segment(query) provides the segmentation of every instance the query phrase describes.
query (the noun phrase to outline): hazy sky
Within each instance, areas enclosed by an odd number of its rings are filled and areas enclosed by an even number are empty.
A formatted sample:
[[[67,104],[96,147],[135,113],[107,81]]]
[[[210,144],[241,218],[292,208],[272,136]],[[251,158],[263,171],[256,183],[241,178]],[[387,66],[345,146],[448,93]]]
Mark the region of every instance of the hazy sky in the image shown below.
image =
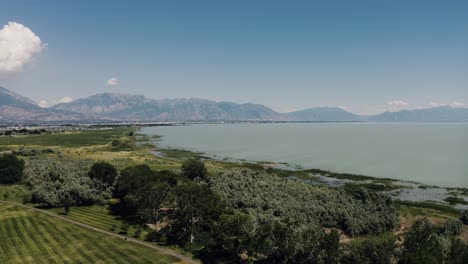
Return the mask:
[[[440,104],[468,105],[468,1],[398,1],[394,0],[342,1],[327,0],[323,1],[219,1],[181,1],[177,0],[159,1],[42,1],[0,0],[0,85],[38,101],[51,104],[60,100],[66,101],[103,92],[113,92],[143,94],[153,98],[195,97],[218,100],[261,103],[280,111],[286,111],[318,106],[342,106],[353,112],[367,114],[403,108],[427,107]]]

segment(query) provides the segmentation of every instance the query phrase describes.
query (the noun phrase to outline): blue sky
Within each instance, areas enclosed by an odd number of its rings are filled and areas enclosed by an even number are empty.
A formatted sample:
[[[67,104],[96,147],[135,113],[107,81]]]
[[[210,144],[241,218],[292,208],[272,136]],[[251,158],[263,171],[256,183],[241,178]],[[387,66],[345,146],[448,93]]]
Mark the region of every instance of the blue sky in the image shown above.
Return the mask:
[[[468,1],[333,1],[202,1],[45,1],[0,0],[0,29],[9,22],[17,22],[28,28],[43,41],[41,50],[34,57],[13,73],[0,77],[0,85],[38,101],[45,100],[49,105],[64,97],[79,98],[102,92],[111,92],[144,94],[152,98],[196,97],[217,100],[261,103],[280,111],[287,111],[319,106],[342,106],[353,112],[368,114],[403,108],[415,108],[441,104],[468,105]],[[105,84],[111,78],[117,78],[116,85]]]

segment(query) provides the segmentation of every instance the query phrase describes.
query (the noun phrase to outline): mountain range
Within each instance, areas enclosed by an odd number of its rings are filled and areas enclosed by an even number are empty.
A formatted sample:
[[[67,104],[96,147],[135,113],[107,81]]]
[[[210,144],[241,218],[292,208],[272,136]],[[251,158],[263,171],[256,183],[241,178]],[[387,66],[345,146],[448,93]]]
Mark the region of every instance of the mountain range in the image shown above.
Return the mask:
[[[80,99],[67,103],[58,104],[48,108],[41,108],[33,101],[4,88],[0,87],[0,122],[9,123],[66,122],[93,122],[116,121],[259,121],[336,122],[369,121],[382,122],[432,122],[468,121],[468,108],[438,107],[414,110],[405,110],[398,112],[386,112],[378,115],[365,117],[357,115],[336,107],[321,107],[286,113],[279,113],[263,105],[248,103],[243,104],[228,102],[219,102],[195,98],[187,99],[169,99],[157,100],[148,98],[143,95],[137,95],[110,93],[103,93]]]
[[[81,113],[68,111],[64,110],[43,108],[38,106],[35,102],[29,99],[4,88],[0,86],[0,122],[5,123],[26,123],[47,122],[61,122],[65,121],[72,122],[83,122],[91,120],[100,120],[100,117],[86,115]]]

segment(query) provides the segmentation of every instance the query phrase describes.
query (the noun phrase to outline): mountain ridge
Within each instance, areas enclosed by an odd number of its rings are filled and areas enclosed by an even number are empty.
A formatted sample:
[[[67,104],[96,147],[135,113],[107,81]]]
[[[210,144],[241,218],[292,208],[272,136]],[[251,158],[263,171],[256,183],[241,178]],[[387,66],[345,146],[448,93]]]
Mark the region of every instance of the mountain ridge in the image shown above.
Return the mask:
[[[101,120],[101,118],[94,116],[90,116],[75,112],[45,108],[40,107],[32,100],[9,90],[3,87],[0,87],[0,122],[5,123],[12,123],[25,122],[29,123],[44,122],[61,122],[68,121],[72,122],[93,121]]]
[[[143,95],[119,93],[101,93],[67,103],[62,103],[46,108],[41,107],[31,100],[0,86],[0,122],[63,122],[68,121],[72,122],[131,121],[234,121],[299,122],[397,122],[468,122],[468,108],[456,108],[447,106],[391,112],[386,112],[371,116],[361,116],[337,107],[317,107],[286,113],[279,113],[268,107],[261,104],[249,103],[237,103],[222,101],[221,102],[198,98],[152,99]]]

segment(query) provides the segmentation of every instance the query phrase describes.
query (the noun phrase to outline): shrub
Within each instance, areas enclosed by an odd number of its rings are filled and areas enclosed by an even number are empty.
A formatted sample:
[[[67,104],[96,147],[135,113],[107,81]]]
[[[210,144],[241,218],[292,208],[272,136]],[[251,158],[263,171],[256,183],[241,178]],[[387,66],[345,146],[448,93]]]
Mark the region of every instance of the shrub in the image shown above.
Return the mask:
[[[39,203],[51,207],[62,207],[65,199],[71,199],[70,205],[91,205],[97,203],[102,203],[111,196],[110,190],[102,190],[96,189],[93,182],[88,176],[90,166],[90,162],[86,160],[65,158],[45,157],[36,157],[29,160],[28,165],[25,170],[25,180],[32,190],[32,202]]]
[[[463,223],[464,225],[468,225],[468,210],[465,210],[462,215],[460,219]]]
[[[261,172],[246,169],[222,172],[219,176],[209,178],[213,189],[223,197],[231,208],[248,212],[257,219],[272,218],[280,221],[293,220],[307,226],[312,225],[334,228],[339,228],[352,235],[371,234],[377,234],[389,231],[394,227],[398,220],[397,211],[391,199],[385,196],[374,193],[360,192],[356,196],[348,194],[341,189],[321,186],[316,186],[296,180],[292,180]]]
[[[6,154],[0,157],[0,183],[3,184],[10,184],[15,183],[21,181],[23,177],[24,165],[24,161],[11,154]]]
[[[444,222],[441,232],[446,235],[451,236],[457,236],[461,234],[462,232],[463,227],[463,223],[461,220],[455,219],[449,219]]]
[[[118,175],[117,170],[114,166],[106,162],[95,162],[91,167],[89,173],[88,171],[88,176],[92,179],[96,181],[97,184],[100,189],[105,189],[106,187],[113,186]]]
[[[197,178],[201,179],[205,179],[207,174],[207,170],[204,163],[202,161],[195,159],[189,159],[185,161],[184,161],[181,168],[183,176],[192,180],[196,179]]]

